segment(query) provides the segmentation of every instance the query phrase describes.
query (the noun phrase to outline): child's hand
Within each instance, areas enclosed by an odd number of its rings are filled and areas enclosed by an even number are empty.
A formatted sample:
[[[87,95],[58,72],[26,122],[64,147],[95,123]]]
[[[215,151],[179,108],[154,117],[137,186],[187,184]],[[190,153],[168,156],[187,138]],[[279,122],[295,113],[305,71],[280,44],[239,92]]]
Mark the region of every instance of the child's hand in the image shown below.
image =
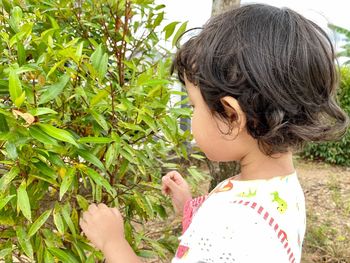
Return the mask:
[[[108,244],[112,244],[116,246],[125,240],[124,233],[124,228],[123,219],[118,209],[114,208],[110,208],[105,205],[101,203],[97,206],[96,204],[91,204],[86,212],[84,212],[80,220],[80,225],[87,238],[91,241],[94,246],[102,251],[104,251]]]
[[[174,208],[176,213],[182,215],[184,206],[187,200],[193,199],[192,198],[192,197],[189,186],[182,176],[177,172],[173,171],[166,174],[166,175],[162,177],[162,190],[163,194],[168,195],[171,197],[173,205]]]

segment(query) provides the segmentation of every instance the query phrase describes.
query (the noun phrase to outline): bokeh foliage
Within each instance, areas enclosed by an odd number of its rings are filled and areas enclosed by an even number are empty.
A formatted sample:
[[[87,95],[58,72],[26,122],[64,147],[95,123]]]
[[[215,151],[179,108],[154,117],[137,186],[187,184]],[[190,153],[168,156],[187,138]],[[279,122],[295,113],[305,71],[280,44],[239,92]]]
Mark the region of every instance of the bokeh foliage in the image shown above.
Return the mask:
[[[185,142],[191,140],[190,132],[179,130],[178,119],[190,117],[191,112],[188,108],[169,107],[169,98],[173,92],[168,88],[174,83],[168,74],[171,58],[167,50],[159,46],[160,37],[175,40],[185,29],[186,25],[174,21],[161,29],[164,16],[163,5],[156,5],[153,0],[59,0],[14,0],[0,0],[0,257],[7,262],[24,255],[32,262],[95,262],[102,259],[101,253],[95,251],[81,235],[78,223],[80,214],[92,202],[104,202],[111,206],[118,206],[125,216],[125,231],[127,239],[138,255],[146,257],[161,256],[174,249],[177,240],[170,234],[164,233],[159,240],[151,240],[141,226],[146,220],[166,217],[166,202],[158,189],[163,168],[174,168],[199,180],[200,176],[195,168],[170,161],[168,156],[190,158]],[[141,223],[135,232],[135,222]]]

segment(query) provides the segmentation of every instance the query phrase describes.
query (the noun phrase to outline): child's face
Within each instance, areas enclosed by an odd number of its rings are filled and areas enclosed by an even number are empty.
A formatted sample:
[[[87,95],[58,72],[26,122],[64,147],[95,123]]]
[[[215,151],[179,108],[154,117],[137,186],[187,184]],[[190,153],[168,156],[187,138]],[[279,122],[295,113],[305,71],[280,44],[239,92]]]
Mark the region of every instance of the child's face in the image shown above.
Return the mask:
[[[237,136],[237,129],[233,129],[232,134],[228,135],[223,134],[222,132],[226,133],[229,129],[226,123],[212,114],[201,94],[200,89],[190,82],[185,77],[185,83],[189,97],[190,102],[193,106],[192,127],[193,135],[198,145],[210,160],[215,161],[225,161],[240,160],[244,153],[244,147],[243,147],[246,137],[240,132]]]

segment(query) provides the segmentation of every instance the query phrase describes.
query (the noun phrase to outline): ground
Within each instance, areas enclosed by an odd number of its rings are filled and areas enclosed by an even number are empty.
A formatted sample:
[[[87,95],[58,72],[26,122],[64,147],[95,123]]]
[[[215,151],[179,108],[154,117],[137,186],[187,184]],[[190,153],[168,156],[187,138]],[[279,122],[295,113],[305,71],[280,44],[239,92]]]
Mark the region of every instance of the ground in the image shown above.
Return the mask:
[[[306,200],[307,216],[307,226],[306,235],[303,246],[303,255],[301,263],[318,263],[322,262],[333,263],[350,263],[350,168],[342,167],[316,162],[307,162],[297,158],[295,160],[300,182],[304,190]],[[168,225],[174,225],[179,224],[179,219],[171,217]],[[164,261],[158,260],[146,261],[149,262],[170,262],[170,259]],[[155,226],[159,231],[159,227],[165,223],[160,224],[156,223],[151,225]],[[202,189],[206,189],[208,184],[206,182]]]
[[[339,167],[321,163],[298,161],[298,167],[299,179],[304,190],[306,199],[307,215],[307,231],[304,245],[303,258],[302,263],[325,262],[350,263],[350,168]]]

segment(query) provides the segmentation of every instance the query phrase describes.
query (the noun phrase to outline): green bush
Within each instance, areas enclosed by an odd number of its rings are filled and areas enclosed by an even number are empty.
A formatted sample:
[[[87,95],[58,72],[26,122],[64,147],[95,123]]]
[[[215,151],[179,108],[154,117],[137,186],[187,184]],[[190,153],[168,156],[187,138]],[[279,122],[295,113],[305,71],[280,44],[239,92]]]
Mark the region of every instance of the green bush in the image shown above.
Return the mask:
[[[80,214],[92,202],[104,202],[111,206],[118,206],[125,216],[125,228],[126,238],[138,255],[164,257],[166,252],[174,249],[176,238],[164,233],[159,240],[149,239],[149,233],[142,229],[143,223],[150,219],[166,217],[165,206],[169,204],[160,193],[160,179],[164,168],[173,168],[200,177],[194,167],[187,167],[168,160],[169,154],[189,158],[185,142],[192,140],[189,131],[180,131],[177,119],[190,117],[190,109],[167,107],[172,92],[169,88],[172,84],[169,74],[171,59],[167,50],[158,47],[160,31],[165,39],[176,38],[185,30],[186,24],[170,23],[163,30],[159,28],[164,16],[163,5],[156,5],[153,0],[118,1],[34,0],[0,0],[0,222],[0,259],[9,262],[24,255],[33,262],[97,262],[103,255],[93,249],[81,235],[78,223]],[[134,231],[136,221],[140,223],[138,231]]]
[[[341,165],[350,166],[350,129],[348,129],[344,137],[340,141],[315,144],[313,143],[307,145],[301,154],[301,156],[308,159],[317,160],[321,160],[332,164],[336,164]],[[338,92],[338,96],[339,102],[342,108],[350,115],[350,68],[345,66],[341,68],[341,77],[340,86]]]

